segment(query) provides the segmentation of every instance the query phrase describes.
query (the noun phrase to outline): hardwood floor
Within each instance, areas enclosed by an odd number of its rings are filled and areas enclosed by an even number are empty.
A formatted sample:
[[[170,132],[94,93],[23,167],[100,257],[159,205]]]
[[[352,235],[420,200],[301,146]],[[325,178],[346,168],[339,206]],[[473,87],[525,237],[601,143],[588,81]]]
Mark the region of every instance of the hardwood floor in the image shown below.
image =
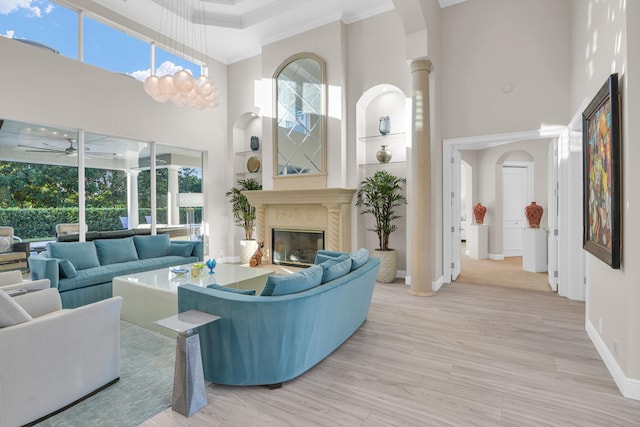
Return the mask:
[[[640,426],[640,402],[623,398],[584,330],[584,303],[567,300],[554,293],[455,283],[442,288],[434,298],[411,297],[403,284],[377,284],[367,321],[347,342],[314,368],[276,391],[263,387],[231,387],[212,384],[207,387],[209,405],[188,419],[168,409],[142,424],[146,427],[201,426],[567,426]]]

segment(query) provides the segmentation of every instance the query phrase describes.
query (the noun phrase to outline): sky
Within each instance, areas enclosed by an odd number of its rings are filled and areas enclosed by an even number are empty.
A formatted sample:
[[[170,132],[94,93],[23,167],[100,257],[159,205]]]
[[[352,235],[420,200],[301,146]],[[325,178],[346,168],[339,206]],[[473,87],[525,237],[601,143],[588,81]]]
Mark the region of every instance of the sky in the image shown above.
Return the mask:
[[[0,36],[11,38],[32,40],[46,45],[56,50],[62,55],[77,59],[77,40],[78,22],[77,13],[48,0],[0,0]],[[84,27],[85,36],[84,47],[84,62],[112,71],[131,75],[142,82],[150,73],[150,49],[149,44],[105,25],[85,16]],[[196,77],[201,74],[199,66],[160,49],[156,49],[156,75],[174,74],[177,70],[187,69]]]

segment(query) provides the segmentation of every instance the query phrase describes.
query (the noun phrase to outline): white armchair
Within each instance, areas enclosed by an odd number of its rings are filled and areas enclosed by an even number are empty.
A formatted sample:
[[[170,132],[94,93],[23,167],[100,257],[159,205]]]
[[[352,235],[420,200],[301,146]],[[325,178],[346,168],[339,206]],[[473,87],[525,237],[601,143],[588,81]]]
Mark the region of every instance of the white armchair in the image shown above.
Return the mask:
[[[10,427],[23,425],[47,416],[118,380],[120,375],[120,312],[122,300],[119,296],[73,309],[62,309],[58,290],[52,288],[31,292],[11,298],[4,290],[16,287],[0,287],[0,425]],[[23,287],[29,283],[19,283]]]
[[[31,292],[48,288],[50,287],[50,279],[28,280],[23,280],[22,273],[18,270],[12,270],[10,271],[4,271],[0,272],[0,288],[6,292],[14,292],[19,290],[23,290],[26,292]]]

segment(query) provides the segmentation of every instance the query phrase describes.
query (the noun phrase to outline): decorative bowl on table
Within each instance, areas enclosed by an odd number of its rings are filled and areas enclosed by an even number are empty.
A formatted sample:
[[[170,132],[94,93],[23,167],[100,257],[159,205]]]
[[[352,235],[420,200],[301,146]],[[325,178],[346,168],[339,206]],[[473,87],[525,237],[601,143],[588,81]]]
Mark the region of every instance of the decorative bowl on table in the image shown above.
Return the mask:
[[[185,268],[171,268],[170,271],[177,276],[181,277],[182,276],[186,275],[189,271],[189,269]]]

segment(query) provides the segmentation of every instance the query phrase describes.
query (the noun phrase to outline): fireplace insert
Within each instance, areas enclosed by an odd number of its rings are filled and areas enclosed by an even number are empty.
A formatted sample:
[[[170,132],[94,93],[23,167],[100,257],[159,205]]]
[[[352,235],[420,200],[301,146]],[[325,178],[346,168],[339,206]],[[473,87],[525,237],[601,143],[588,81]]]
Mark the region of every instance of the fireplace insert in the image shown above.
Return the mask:
[[[309,230],[272,229],[272,245],[273,263],[278,265],[307,266],[313,265],[317,251],[324,248],[324,231]]]

